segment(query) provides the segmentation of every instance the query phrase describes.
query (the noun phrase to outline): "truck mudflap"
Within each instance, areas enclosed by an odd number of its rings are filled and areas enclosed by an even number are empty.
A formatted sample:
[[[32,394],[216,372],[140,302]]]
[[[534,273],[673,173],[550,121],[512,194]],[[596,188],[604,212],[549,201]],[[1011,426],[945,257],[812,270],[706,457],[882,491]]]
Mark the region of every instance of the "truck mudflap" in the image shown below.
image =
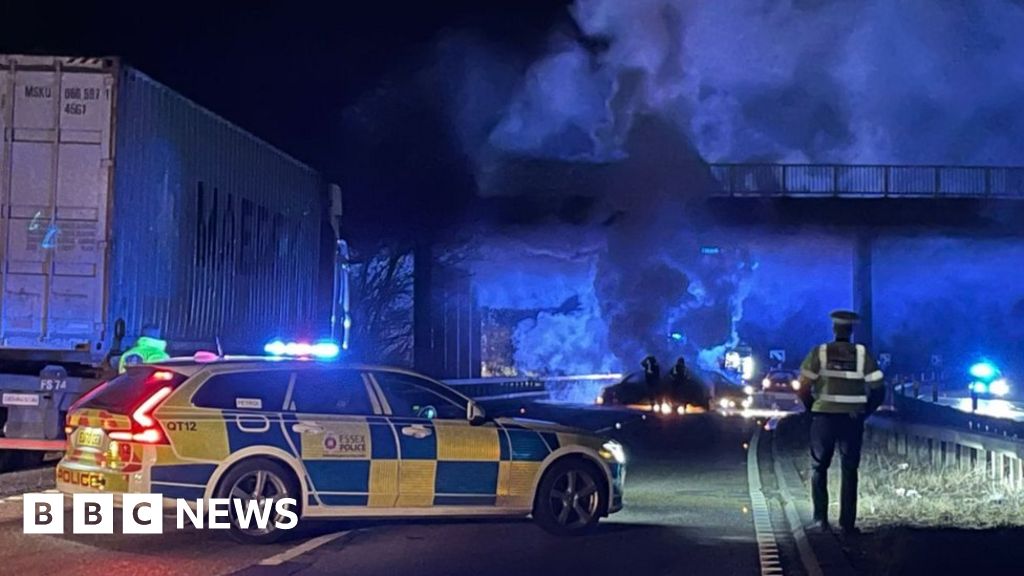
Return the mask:
[[[99,380],[69,377],[62,366],[46,366],[38,376],[0,374],[0,406],[5,414],[0,441],[0,449],[37,450],[62,450],[64,439],[64,416],[72,403],[83,394],[98,384]]]

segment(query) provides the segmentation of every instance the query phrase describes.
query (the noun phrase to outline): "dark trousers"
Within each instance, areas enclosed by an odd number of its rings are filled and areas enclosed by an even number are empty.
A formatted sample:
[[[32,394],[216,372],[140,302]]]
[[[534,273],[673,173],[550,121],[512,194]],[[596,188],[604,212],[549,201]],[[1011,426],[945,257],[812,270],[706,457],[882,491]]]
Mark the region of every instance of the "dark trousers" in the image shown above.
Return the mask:
[[[828,471],[837,445],[840,453],[841,473],[840,515],[839,525],[844,528],[853,528],[856,520],[858,472],[861,454],[864,420],[863,415],[813,413],[811,425],[812,485],[812,496],[815,520],[828,520]]]

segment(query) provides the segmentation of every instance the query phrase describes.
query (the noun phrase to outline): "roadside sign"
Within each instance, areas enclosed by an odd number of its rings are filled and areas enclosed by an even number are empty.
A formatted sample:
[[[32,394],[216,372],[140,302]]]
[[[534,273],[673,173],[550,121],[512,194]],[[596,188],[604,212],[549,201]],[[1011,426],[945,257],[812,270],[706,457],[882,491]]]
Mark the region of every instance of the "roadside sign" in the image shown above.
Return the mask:
[[[891,353],[887,352],[883,352],[879,354],[878,361],[879,367],[883,370],[885,370],[891,365],[892,357]]]
[[[721,253],[721,248],[717,246],[702,246],[700,250],[702,255],[717,255]]]
[[[769,359],[780,364],[786,362],[786,351],[783,349],[774,349],[769,351]]]

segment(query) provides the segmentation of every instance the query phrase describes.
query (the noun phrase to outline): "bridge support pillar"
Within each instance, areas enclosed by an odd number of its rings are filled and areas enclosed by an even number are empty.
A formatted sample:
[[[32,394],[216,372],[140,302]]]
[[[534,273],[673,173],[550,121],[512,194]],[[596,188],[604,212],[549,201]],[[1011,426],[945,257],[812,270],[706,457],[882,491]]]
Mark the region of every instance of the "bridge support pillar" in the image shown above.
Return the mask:
[[[857,331],[856,339],[875,353],[873,349],[874,338],[873,325],[873,285],[872,274],[873,260],[872,256],[874,240],[867,232],[856,234],[853,267],[853,308],[861,315],[861,324]]]

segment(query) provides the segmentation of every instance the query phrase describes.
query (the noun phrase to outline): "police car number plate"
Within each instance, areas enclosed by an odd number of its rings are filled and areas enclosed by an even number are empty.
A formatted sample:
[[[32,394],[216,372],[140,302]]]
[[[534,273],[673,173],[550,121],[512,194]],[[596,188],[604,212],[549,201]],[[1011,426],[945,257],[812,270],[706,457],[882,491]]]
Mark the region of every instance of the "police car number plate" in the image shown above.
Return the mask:
[[[103,439],[103,433],[101,429],[95,428],[83,428],[78,431],[77,436],[76,445],[80,447],[86,447],[97,448],[101,447]]]
[[[4,393],[2,396],[2,404],[8,406],[38,406],[40,401],[38,394],[14,393]]]

